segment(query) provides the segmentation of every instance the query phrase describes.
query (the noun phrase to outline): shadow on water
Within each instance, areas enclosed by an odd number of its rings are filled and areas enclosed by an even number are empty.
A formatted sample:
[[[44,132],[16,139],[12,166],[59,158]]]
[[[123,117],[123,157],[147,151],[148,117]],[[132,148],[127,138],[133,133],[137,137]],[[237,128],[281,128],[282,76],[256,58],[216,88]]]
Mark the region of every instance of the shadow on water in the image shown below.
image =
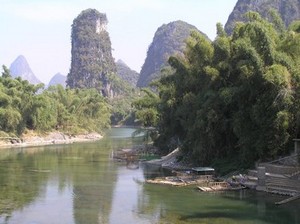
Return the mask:
[[[253,217],[245,217],[246,214],[242,213],[239,212],[239,213],[233,211],[231,212],[220,212],[216,211],[214,212],[210,212],[200,213],[202,212],[195,213],[192,215],[186,216],[182,216],[180,219],[180,220],[185,221],[193,219],[227,219],[239,221],[239,222],[247,220],[253,220]]]
[[[284,207],[279,207],[274,204],[278,197],[271,196],[260,192],[251,191],[247,190],[243,190],[243,192],[227,193],[219,193],[214,195],[218,197],[222,197],[219,203],[211,204],[205,206],[205,210],[200,210],[187,215],[180,216],[180,220],[185,222],[189,221],[192,222],[197,220],[200,224],[200,220],[231,220],[230,223],[260,223],[279,224],[300,223],[300,217],[298,213],[299,209],[299,205],[291,205]],[[244,195],[244,197],[240,197],[240,194]],[[204,195],[205,193],[199,193]]]
[[[300,209],[300,200],[281,205],[282,206],[275,205],[275,203],[284,199],[288,197],[284,196],[276,195],[272,194],[268,194],[264,192],[260,192],[252,190],[244,190],[239,192],[234,192],[234,194],[222,194],[222,197],[233,202],[233,203],[237,203],[241,201],[247,201],[251,209],[250,211],[252,215],[267,223],[288,223],[300,223],[300,217],[299,213]],[[218,206],[213,207],[218,209]]]
[[[168,186],[146,184],[143,187],[143,194],[139,195],[141,196],[139,207],[141,213],[154,214],[160,219],[161,223],[167,222],[180,223],[234,223],[277,224],[300,223],[299,215],[300,207],[299,201],[277,207],[274,203],[283,199],[284,197],[266,194],[262,192],[258,192],[249,190],[244,190],[236,192],[220,192],[210,193],[197,191],[195,187],[183,188],[176,188]],[[159,176],[159,168],[145,169],[144,171],[145,178]]]
[[[131,134],[135,129],[119,129],[112,129],[110,134],[98,142],[83,143],[79,143],[68,145],[54,145],[48,146],[8,149],[2,149],[0,152],[0,223],[74,223],[78,224],[87,223],[109,223],[109,218],[112,208],[112,201],[118,174],[118,165],[111,160],[111,152],[115,149],[126,147],[130,147],[134,144],[142,144],[139,138],[132,138]]]
[[[108,135],[99,142],[18,149],[0,150],[0,223],[14,224],[25,223],[74,223],[78,224],[93,223],[190,223],[239,223],[243,224],[300,223],[298,212],[300,210],[299,201],[277,207],[273,204],[281,198],[271,196],[267,196],[258,192],[247,191],[209,194],[198,192],[195,187],[181,188],[166,186],[144,184],[143,179],[170,175],[169,171],[158,168],[150,168],[143,165],[134,170],[128,170],[125,165],[115,162],[110,158],[113,150],[140,144],[143,139],[131,137],[132,129],[127,132],[115,133],[119,130],[112,129],[111,136]]]

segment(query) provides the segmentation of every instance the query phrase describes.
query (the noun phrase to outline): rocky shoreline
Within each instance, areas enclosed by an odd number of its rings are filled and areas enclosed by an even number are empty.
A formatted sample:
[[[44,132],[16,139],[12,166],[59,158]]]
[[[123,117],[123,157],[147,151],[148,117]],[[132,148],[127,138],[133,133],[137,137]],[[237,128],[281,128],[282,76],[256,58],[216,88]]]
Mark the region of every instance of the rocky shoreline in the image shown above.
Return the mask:
[[[68,135],[61,132],[51,132],[45,135],[41,135],[36,133],[31,132],[24,135],[19,138],[4,138],[0,139],[0,148],[20,147],[39,146],[57,144],[69,144],[77,142],[97,141],[103,138],[103,136],[96,132],[84,134],[74,135]]]

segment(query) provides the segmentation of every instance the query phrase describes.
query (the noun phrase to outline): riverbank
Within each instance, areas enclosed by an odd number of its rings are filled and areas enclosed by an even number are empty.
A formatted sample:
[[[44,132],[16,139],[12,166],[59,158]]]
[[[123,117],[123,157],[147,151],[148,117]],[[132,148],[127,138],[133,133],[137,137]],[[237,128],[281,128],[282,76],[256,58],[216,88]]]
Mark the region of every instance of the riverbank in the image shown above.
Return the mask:
[[[238,176],[234,182],[231,177],[223,179],[215,176],[214,169],[206,167],[195,167],[191,164],[185,161],[178,161],[178,158],[182,157],[181,151],[177,148],[167,155],[157,159],[145,162],[149,165],[152,165],[161,167],[170,170],[177,175],[173,176],[165,177],[162,178],[160,177],[153,180],[147,180],[147,183],[168,184],[174,186],[181,186],[194,185],[199,184],[200,187],[206,187],[206,189],[211,188],[209,189],[215,191],[224,190],[238,190],[243,189],[246,187],[253,189],[256,188],[257,180],[253,182],[252,180],[248,179],[248,176]],[[208,173],[212,171],[214,173]]]
[[[193,167],[192,164],[187,163],[182,161],[178,161],[178,158],[182,156],[181,152],[180,152],[179,148],[177,148],[165,156],[161,157],[160,159],[156,159],[148,161],[145,163],[152,165],[159,166],[166,169],[173,170],[185,170],[190,169]]]
[[[216,177],[201,185],[201,182],[198,188],[202,191],[219,191],[220,189],[225,190],[238,190],[246,188],[252,189],[258,191],[262,191],[269,193],[287,196],[291,196],[292,197],[275,203],[280,205],[300,198],[299,177],[300,170],[299,163],[296,156],[289,156],[278,160],[273,161],[270,163],[264,163],[262,168],[264,173],[259,173],[259,170],[249,170],[244,174],[239,174],[237,175],[233,173],[227,175],[223,177]],[[160,159],[148,161],[147,164],[159,166],[173,171],[184,170],[190,170],[191,168],[187,163],[178,162],[178,158],[182,156],[179,149],[176,149]],[[184,186],[195,183],[193,178],[192,181],[185,181],[185,179],[177,176],[173,176],[147,180],[147,183],[166,184],[174,186]],[[214,185],[218,185],[216,189]],[[189,176],[194,177],[194,174]]]
[[[60,144],[69,144],[77,142],[82,142],[101,140],[104,137],[98,133],[94,132],[92,133],[73,135],[68,135],[58,131],[52,132],[45,134],[42,135],[31,131],[29,131],[25,134],[24,134],[19,138],[11,138],[1,139],[0,142],[0,148],[20,147],[39,146],[45,145]]]

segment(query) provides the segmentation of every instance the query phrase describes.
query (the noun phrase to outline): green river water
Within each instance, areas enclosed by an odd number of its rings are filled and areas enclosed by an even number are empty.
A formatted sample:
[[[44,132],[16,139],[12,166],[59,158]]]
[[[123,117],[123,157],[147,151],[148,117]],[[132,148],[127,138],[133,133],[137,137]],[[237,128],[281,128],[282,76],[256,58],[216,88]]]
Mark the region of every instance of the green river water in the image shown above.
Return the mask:
[[[39,147],[0,149],[0,223],[19,224],[104,224],[109,223],[113,224],[132,223],[142,224],[165,223],[242,223],[268,224],[275,223],[286,224],[300,223],[300,200],[277,207],[274,203],[285,198],[247,190],[237,192],[217,193],[201,193],[193,187],[185,188],[143,184],[144,179],[165,174],[161,171],[141,164],[139,169],[127,169],[124,163],[113,161],[111,157],[113,149],[127,148],[137,144],[141,144],[142,138],[131,138],[132,128],[112,128],[105,138],[97,142],[66,145],[55,145]]]

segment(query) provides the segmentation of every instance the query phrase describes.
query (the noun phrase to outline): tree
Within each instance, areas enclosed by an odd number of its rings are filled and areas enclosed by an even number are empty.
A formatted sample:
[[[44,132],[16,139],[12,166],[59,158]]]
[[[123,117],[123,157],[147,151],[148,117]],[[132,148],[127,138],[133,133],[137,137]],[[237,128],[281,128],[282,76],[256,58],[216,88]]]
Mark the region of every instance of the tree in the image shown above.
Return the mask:
[[[55,129],[72,134],[95,131],[99,132],[109,126],[110,111],[108,104],[103,96],[99,92],[94,89],[65,89],[61,86],[52,86],[40,94],[39,91],[43,86],[42,84],[36,85],[32,85],[27,81],[20,78],[13,79],[9,74],[9,70],[3,65],[3,72],[0,78],[0,130],[11,135],[22,135],[25,130],[33,130],[39,132],[44,132],[51,131]]]
[[[169,144],[171,139],[176,139],[176,143],[181,146],[182,150],[199,165],[207,165],[225,158],[238,158],[239,165],[245,167],[252,165],[254,161],[270,159],[288,152],[291,139],[299,135],[299,74],[299,23],[292,24],[288,30],[284,29],[283,23],[275,13],[271,15],[273,23],[264,20],[258,13],[247,12],[248,23],[237,23],[231,36],[226,35],[221,25],[217,25],[217,37],[212,43],[196,32],[192,32],[190,37],[187,41],[187,46],[183,56],[176,56],[169,59],[171,67],[170,73],[162,78],[157,85],[160,99],[157,106],[160,118],[158,123],[159,133],[158,143],[165,149]]]
[[[159,120],[158,113],[156,106],[157,106],[159,102],[158,103],[159,98],[158,98],[157,94],[150,89],[145,88],[140,91],[143,95],[143,96],[133,102],[133,104],[136,109],[136,117],[144,127],[153,127],[157,126],[158,118]]]
[[[3,68],[2,77],[5,78],[11,77],[11,75],[9,69],[4,65],[1,67]]]

